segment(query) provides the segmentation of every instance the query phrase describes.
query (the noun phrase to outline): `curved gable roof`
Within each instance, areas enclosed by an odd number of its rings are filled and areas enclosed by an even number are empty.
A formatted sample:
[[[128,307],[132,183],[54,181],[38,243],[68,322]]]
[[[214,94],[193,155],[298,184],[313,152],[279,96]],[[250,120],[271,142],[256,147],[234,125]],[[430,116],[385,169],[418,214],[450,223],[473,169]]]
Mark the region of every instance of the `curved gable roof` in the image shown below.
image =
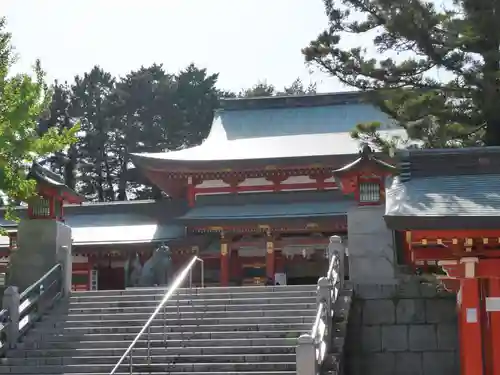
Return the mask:
[[[234,103],[226,109],[219,110],[215,115],[210,133],[206,140],[199,146],[171,152],[134,154],[132,159],[137,166],[147,167],[150,161],[158,166],[159,161],[183,162],[278,159],[300,157],[357,154],[361,145],[350,137],[350,131],[359,123],[378,121],[385,125],[383,133],[398,135],[404,135],[404,131],[396,128],[395,122],[372,105],[352,99],[353,94],[349,93],[349,100],[339,100],[341,94],[332,94],[336,101],[325,101],[329,95],[308,96],[303,98],[307,103],[295,98],[288,107],[286,98],[269,98],[234,100],[228,102]]]

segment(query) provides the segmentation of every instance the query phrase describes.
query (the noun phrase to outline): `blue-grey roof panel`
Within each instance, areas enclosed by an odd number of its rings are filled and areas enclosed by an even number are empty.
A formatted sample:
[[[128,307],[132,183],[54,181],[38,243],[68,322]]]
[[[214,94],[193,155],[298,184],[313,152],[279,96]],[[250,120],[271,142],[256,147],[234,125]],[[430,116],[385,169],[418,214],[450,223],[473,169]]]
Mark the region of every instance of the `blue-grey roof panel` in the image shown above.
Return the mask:
[[[145,243],[165,241],[183,237],[185,233],[185,227],[181,225],[162,223],[156,219],[146,215],[132,214],[122,213],[124,214],[83,214],[67,216],[65,223],[72,228],[72,236],[74,245],[108,244],[113,243],[119,244],[134,243]],[[7,237],[0,236],[0,247],[8,246],[9,241]],[[18,226],[13,222],[13,229]],[[9,223],[4,220],[3,223]]]
[[[420,178],[415,178],[402,183],[399,178],[395,178],[386,193],[386,216],[419,216],[430,217],[453,216],[500,216],[500,174],[492,175],[474,175],[440,176]]]
[[[145,243],[163,241],[183,237],[185,230],[183,226],[160,223],[157,220],[150,217],[141,215],[119,214],[91,215],[77,215],[67,218],[66,224],[72,228],[72,236],[75,245],[117,243]]]
[[[322,217],[335,216],[345,214],[353,202],[346,200],[346,201],[327,203],[329,202],[305,202],[282,204],[257,204],[226,206],[207,206],[195,207],[185,214],[181,219],[196,220],[204,220],[208,219],[217,220],[228,220],[269,219],[292,218]]]
[[[351,103],[325,106],[264,109],[220,111],[215,115],[209,136],[201,145],[181,150],[169,152],[137,154],[133,156],[144,161],[148,159],[182,161],[209,161],[263,159],[358,154],[361,143],[351,138],[350,131],[359,123],[377,121],[386,125],[381,132],[382,136],[406,136],[405,131],[397,128],[394,122],[383,112],[368,104]]]
[[[251,110],[221,111],[216,116],[216,121],[220,121],[225,131],[228,140],[269,137],[275,137],[310,134],[320,134],[350,132],[357,124],[370,121],[377,121],[387,125],[387,127],[394,126],[393,121],[384,113],[369,104],[345,104],[327,106],[286,108]]]

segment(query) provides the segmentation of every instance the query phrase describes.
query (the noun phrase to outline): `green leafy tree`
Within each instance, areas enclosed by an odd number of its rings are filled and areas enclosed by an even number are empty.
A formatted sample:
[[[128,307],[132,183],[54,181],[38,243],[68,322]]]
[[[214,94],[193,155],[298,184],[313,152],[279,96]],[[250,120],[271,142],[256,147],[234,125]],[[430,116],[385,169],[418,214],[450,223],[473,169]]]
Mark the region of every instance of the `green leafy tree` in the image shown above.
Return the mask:
[[[497,108],[500,98],[500,2],[481,0],[459,0],[448,3],[452,5],[448,8],[430,1],[416,0],[324,0],[326,12],[329,21],[327,29],[302,50],[306,61],[340,80],[343,84],[364,91],[367,99],[379,107],[398,122],[407,132],[410,139],[418,140],[422,147],[455,147],[475,145],[500,145],[500,112]],[[391,148],[395,140],[385,141],[378,131],[380,124],[360,124],[353,133],[354,137],[362,138],[384,148]],[[362,41],[371,40],[373,48],[368,49],[352,45],[353,41]],[[343,43],[346,36],[350,36],[347,43]]]
[[[5,31],[5,19],[0,19],[0,190],[7,196],[9,203],[27,200],[36,193],[34,180],[27,180],[27,172],[33,161],[64,149],[74,142],[78,127],[73,127],[62,130],[56,128],[40,129],[39,120],[46,114],[52,95],[44,80],[45,76],[38,60],[34,68],[34,76],[27,74],[10,75],[10,69],[15,61],[11,43],[11,35]],[[13,211],[11,206],[6,216],[12,218]]]

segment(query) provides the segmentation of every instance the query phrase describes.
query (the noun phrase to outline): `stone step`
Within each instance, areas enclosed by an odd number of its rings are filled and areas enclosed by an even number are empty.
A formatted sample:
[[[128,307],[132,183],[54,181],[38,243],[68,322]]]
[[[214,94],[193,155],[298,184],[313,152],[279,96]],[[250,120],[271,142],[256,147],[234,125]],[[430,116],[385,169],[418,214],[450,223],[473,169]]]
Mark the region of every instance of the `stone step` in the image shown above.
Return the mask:
[[[179,355],[183,356],[187,355],[224,354],[248,354],[271,353],[295,353],[296,343],[297,338],[292,338],[288,339],[264,339],[251,341],[247,340],[220,340],[220,342],[214,343],[215,340],[199,340],[193,343],[189,342],[155,341],[150,341],[150,349],[151,355]],[[25,358],[58,357],[89,356],[93,357],[106,356],[121,356],[132,342],[116,341],[114,342],[105,342],[111,345],[104,348],[97,347],[91,343],[87,343],[86,347],[78,348],[69,348],[61,345],[61,348],[41,349],[17,349],[12,351],[9,355],[10,358]],[[147,342],[142,342],[134,348],[134,355],[147,355]],[[191,344],[188,346],[183,344]]]
[[[175,293],[169,298],[172,300],[189,300],[222,299],[245,298],[272,297],[285,297],[316,296],[316,289],[313,290],[290,290],[268,291],[265,290],[257,292],[239,292],[223,293],[219,292],[203,293],[194,293],[190,294],[180,293]],[[166,290],[159,290],[155,293],[146,293],[144,294],[139,292],[135,293],[110,295],[101,295],[93,296],[91,292],[84,292],[89,294],[79,295],[71,295],[69,301],[72,303],[76,302],[83,303],[90,303],[95,302],[99,303],[105,301],[126,301],[133,300],[134,298],[140,301],[149,300],[161,300],[165,295]]]
[[[248,304],[250,301],[254,304],[297,303],[307,303],[316,301],[316,296],[313,294],[304,294],[293,296],[277,296],[271,293],[269,296],[261,295],[252,297],[236,296],[233,298],[224,298],[220,296],[217,298],[211,298],[207,299],[201,298],[197,299],[187,298],[169,300],[167,303],[172,306],[181,306],[197,304],[198,305],[243,305]],[[121,302],[121,299],[109,299],[105,298],[105,303],[114,302]],[[70,301],[69,305],[71,309],[77,303],[81,303],[81,301]],[[158,305],[162,298],[159,298],[156,305]],[[133,297],[137,299],[137,296]]]
[[[183,311],[185,312],[169,311],[158,313],[155,319],[171,321],[171,320],[200,319],[243,318],[270,317],[283,316],[298,316],[303,317],[315,315],[313,308],[308,308],[304,309],[299,307],[297,309],[287,310],[258,310],[256,309],[236,311]],[[141,312],[126,311],[106,312],[58,314],[51,317],[52,320],[81,321],[95,321],[122,320],[126,321],[135,320],[140,320],[147,321],[151,316],[153,311],[143,311]]]
[[[234,364],[245,363],[255,363],[270,362],[279,363],[294,362],[295,358],[295,353],[286,353],[226,354],[221,353],[213,354],[205,354],[201,355],[189,354],[184,356],[176,354],[170,354],[164,349],[153,356],[153,352],[149,357],[144,353],[138,354],[134,353],[132,362],[136,365],[159,364],[186,364],[209,363],[230,363]],[[2,361],[4,366],[10,367],[27,366],[79,365],[91,363],[97,365],[108,365],[113,366],[119,361],[121,354],[111,356],[90,356],[92,355],[61,357],[23,358],[6,358]]]
[[[218,287],[182,289],[167,302],[165,312],[161,311],[151,325],[150,332],[143,335],[134,349],[132,374],[189,374],[198,375],[288,375],[295,374],[295,350],[298,336],[311,329],[316,313],[316,285],[301,286],[282,286]],[[10,351],[0,367],[0,374],[93,374],[108,374],[129,346],[164,296],[167,289],[163,288],[138,288],[122,291],[74,292],[70,299],[61,303],[31,330],[16,349]],[[130,375],[128,357],[116,373]]]
[[[204,372],[197,371],[195,372],[189,372],[190,375],[296,375],[296,371],[267,371],[263,372],[255,371],[240,371],[236,372],[232,371],[222,372],[218,371]],[[168,373],[164,373],[162,374],[175,375],[186,375],[186,372],[169,371]],[[134,371],[133,375],[151,375],[151,372],[147,371],[142,372],[138,371]],[[130,375],[129,370],[123,371],[122,370],[115,373],[115,375]],[[106,372],[93,372],[92,375],[109,375],[110,370]],[[71,373],[63,373],[59,372],[57,373],[47,373],[44,375],[67,375]],[[72,375],[83,375],[84,373],[78,372],[70,374]],[[23,375],[27,373],[18,373],[18,375]],[[85,373],[85,375],[87,375],[90,373]]]
[[[268,292],[291,291],[316,291],[318,285],[281,285],[279,286],[243,286],[221,287],[207,287],[203,288],[199,287],[187,288],[179,288],[178,291],[181,294],[191,295],[196,294],[211,294],[216,293],[220,294],[225,293],[257,293]],[[74,291],[70,294],[75,297],[79,297],[81,296],[94,298],[97,296],[111,296],[137,294],[140,295],[164,293],[168,290],[168,287],[147,287],[143,288],[128,288],[124,290],[111,290],[89,291]]]
[[[171,319],[165,322],[160,315],[153,321],[159,325],[165,323],[168,327],[177,326],[185,326],[194,325],[201,327],[208,325],[227,325],[240,326],[244,324],[277,323],[308,323],[312,324],[315,315],[313,310],[310,316],[271,316],[249,317],[233,317],[205,318],[195,319],[197,318]],[[95,318],[80,320],[68,320],[51,324],[55,328],[60,328],[79,327],[92,326],[96,327],[103,326],[121,326],[125,322],[137,326],[143,326],[149,317],[149,314],[140,315],[134,314],[128,318],[125,316],[111,316],[110,319],[95,319]]]
[[[230,311],[253,310],[288,310],[297,308],[302,309],[315,309],[317,305],[316,301],[311,299],[310,302],[295,303],[265,304],[254,303],[250,304],[226,304],[222,303],[218,305],[198,303],[198,302],[187,305],[178,305],[167,303],[164,308],[167,312],[188,311]],[[158,305],[158,301],[150,301],[146,302],[135,301],[131,302],[119,302],[107,304],[91,304],[94,306],[88,306],[85,304],[73,304],[67,307],[62,307],[56,310],[59,313],[77,313],[84,312],[88,313],[117,312],[131,312],[154,311]]]
[[[256,323],[241,322],[237,325],[231,323],[225,324],[189,324],[165,327],[169,333],[193,332],[226,332],[230,331],[237,332],[257,331],[264,332],[268,331],[293,330],[311,330],[312,319],[311,321],[301,322]],[[52,335],[73,333],[88,334],[114,333],[127,334],[137,334],[143,326],[145,322],[142,321],[138,322],[128,322],[132,324],[124,325],[90,326],[62,327],[51,327],[47,326],[41,327],[36,327],[29,333],[47,335]],[[163,322],[153,321],[150,332],[153,333],[163,333],[165,329]]]
[[[230,341],[232,345],[261,345],[261,343],[274,342],[281,342],[278,340],[286,340],[297,337],[311,329],[305,326],[303,330],[252,331],[192,332],[194,333],[182,332],[169,332],[165,334],[162,332],[150,333],[150,341],[165,343],[165,335],[169,347],[174,346],[185,346],[187,347],[199,345],[203,341],[211,342],[215,345],[222,345]],[[84,348],[88,347],[103,348],[116,347],[123,348],[127,347],[136,337],[137,332],[125,334],[115,333],[88,333],[82,334],[72,333],[67,333],[59,335],[49,332],[46,335],[42,334],[30,334],[19,344],[19,348],[25,349],[48,348]],[[145,339],[138,340],[138,346],[145,346]]]
[[[242,362],[238,363],[230,362],[179,363],[155,363],[148,365],[139,363],[133,365],[133,374],[142,373],[155,373],[172,374],[172,372],[211,372],[229,372],[233,373],[248,372],[264,372],[267,374],[269,370],[274,372],[285,371],[295,371],[296,367],[295,359],[290,362]],[[0,366],[0,374],[70,374],[78,373],[82,374],[109,373],[113,367],[108,364],[93,364],[87,361],[87,363],[67,365],[55,365],[33,366],[19,365],[21,366]],[[126,373],[128,369],[128,363],[119,367],[120,372]]]

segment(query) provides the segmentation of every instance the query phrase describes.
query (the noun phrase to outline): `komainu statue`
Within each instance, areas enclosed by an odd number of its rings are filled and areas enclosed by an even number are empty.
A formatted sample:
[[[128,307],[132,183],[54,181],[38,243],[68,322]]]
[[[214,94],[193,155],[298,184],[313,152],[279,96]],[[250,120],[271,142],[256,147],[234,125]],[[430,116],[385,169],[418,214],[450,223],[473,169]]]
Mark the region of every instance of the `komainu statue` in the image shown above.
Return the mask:
[[[172,275],[173,268],[170,248],[164,244],[161,244],[154,252],[151,258],[146,262],[142,268],[142,271],[139,278],[139,286],[144,287],[167,285]]]
[[[126,263],[125,270],[125,275],[126,279],[125,282],[127,287],[134,287],[138,286],[139,281],[142,271],[142,266],[139,257],[139,253],[135,253],[129,257]]]

